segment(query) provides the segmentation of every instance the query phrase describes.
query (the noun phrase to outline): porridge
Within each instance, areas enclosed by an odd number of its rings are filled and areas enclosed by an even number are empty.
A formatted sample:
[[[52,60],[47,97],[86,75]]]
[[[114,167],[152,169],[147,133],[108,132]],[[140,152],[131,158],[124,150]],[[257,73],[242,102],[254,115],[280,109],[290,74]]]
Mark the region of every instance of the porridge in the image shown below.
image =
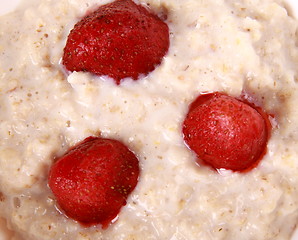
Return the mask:
[[[91,9],[112,1],[79,0],[30,0],[16,11],[0,18],[0,110],[0,213],[11,231],[9,239],[19,240],[60,239],[80,240],[95,239],[151,239],[189,240],[194,239],[290,239],[298,221],[298,125],[298,113],[295,106],[298,98],[297,51],[297,23],[282,0],[184,0],[144,0],[136,2],[148,6],[156,13],[166,12],[170,36],[170,47],[162,62],[155,70],[135,81],[127,79],[117,86],[110,77],[94,75],[86,72],[67,72],[61,63],[64,48],[70,29]],[[56,200],[48,185],[48,173],[55,159],[63,154],[71,147],[88,137],[99,136],[121,140],[137,155],[141,171],[137,186],[129,196],[117,219],[106,229],[96,226],[86,227],[67,217],[57,207]],[[191,102],[202,92],[223,92],[236,98],[244,93],[271,115],[272,132],[267,145],[267,152],[256,168],[244,173],[220,169],[216,171],[207,166],[196,164],[196,155],[183,143],[182,124]]]

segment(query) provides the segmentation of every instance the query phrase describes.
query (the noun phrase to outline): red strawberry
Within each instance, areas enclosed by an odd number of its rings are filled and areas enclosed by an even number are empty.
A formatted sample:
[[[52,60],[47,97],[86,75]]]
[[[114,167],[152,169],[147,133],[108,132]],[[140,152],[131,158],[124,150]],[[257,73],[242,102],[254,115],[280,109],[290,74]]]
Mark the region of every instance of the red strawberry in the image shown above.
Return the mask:
[[[198,156],[202,160],[214,167],[218,169],[222,168],[229,169],[236,171],[244,170],[252,167],[259,161],[265,151],[268,139],[269,132],[268,117],[250,104],[244,102],[224,94],[216,92],[217,93],[206,94],[200,95],[191,105],[183,124],[183,129],[184,139],[186,143]]]
[[[107,75],[115,79],[116,83],[120,85],[120,80],[127,77],[137,80],[140,74],[146,74],[154,70],[156,65],[160,64],[169,47],[169,30],[167,24],[165,23],[155,15],[142,6],[136,4],[131,0],[116,0],[114,2],[101,6],[95,11],[85,17],[75,25],[74,29],[70,33],[64,50],[63,59],[63,63],[69,71],[87,71],[99,75]]]
[[[126,199],[136,186],[139,174],[138,158],[124,145],[120,142],[116,140],[92,137],[90,137],[71,149],[63,156],[55,162],[50,171],[49,176],[49,185],[57,200],[59,206],[66,215],[84,224],[101,224],[105,227],[116,217],[120,210],[126,203]]]

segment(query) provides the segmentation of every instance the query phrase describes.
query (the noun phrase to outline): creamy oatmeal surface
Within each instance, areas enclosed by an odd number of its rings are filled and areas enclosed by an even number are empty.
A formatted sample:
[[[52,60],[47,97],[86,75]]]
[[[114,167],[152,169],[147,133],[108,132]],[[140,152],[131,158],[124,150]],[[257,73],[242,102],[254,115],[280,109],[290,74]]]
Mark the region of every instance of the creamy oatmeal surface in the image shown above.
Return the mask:
[[[147,76],[137,81],[126,80],[118,87],[111,79],[75,72],[67,75],[60,63],[67,36],[73,26],[89,9],[112,1],[82,0],[31,0],[14,12],[0,18],[0,212],[12,231],[10,239],[50,239],[86,240],[91,239],[151,239],[191,240],[232,239],[289,239],[298,221],[298,118],[297,103],[298,99],[297,50],[297,23],[284,7],[284,2],[276,0],[142,0],[138,2],[149,5],[158,13],[166,10],[171,39],[170,49],[162,64]],[[141,173],[138,185],[119,215],[119,219],[104,231],[98,226],[86,228],[57,211],[54,198],[47,185],[48,171],[56,156],[60,156],[71,146],[89,136],[100,134],[105,137],[120,139],[137,155],[140,161]],[[249,93],[269,113],[274,115],[272,136],[269,141],[267,153],[257,168],[245,174],[228,171],[214,171],[205,166],[198,166],[195,162],[195,156],[184,144],[181,129],[181,124],[191,102],[201,91],[223,91],[236,98],[243,92]]]

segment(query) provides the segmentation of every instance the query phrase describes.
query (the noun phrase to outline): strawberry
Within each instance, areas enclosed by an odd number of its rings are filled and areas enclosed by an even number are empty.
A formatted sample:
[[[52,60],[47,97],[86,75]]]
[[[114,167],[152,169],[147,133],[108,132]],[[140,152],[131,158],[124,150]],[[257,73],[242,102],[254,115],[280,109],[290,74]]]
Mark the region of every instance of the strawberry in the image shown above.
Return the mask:
[[[62,61],[68,71],[85,71],[100,75],[107,75],[115,80],[118,85],[122,79],[130,77],[136,81],[141,74],[145,75],[154,70],[157,65],[160,64],[169,47],[169,30],[167,24],[155,15],[142,6],[136,4],[131,0],[115,0],[117,1],[101,6],[95,11],[89,14],[76,24],[69,34],[65,48]]]
[[[105,228],[117,216],[122,206],[126,205],[126,200],[137,184],[139,173],[138,158],[123,144],[116,140],[93,137],[89,137],[74,147],[68,150],[68,152],[56,161],[50,169],[48,181],[50,187],[57,200],[58,206],[67,216],[84,224],[102,224]]]
[[[259,161],[265,152],[270,130],[268,117],[264,112],[250,104],[236,99],[223,93],[215,92],[201,95],[190,105],[188,113],[183,123],[183,132],[185,143],[197,154],[198,158],[202,160],[213,167],[218,169],[222,168],[237,171],[242,171],[254,167]]]

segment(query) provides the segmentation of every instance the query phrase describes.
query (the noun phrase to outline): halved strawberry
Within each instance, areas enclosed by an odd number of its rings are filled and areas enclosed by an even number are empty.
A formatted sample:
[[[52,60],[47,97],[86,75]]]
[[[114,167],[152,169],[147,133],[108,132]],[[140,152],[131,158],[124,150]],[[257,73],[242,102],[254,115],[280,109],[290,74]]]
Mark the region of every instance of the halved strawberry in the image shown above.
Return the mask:
[[[87,71],[99,75],[107,75],[113,78],[118,85],[122,78],[132,77],[135,81],[142,74],[147,74],[155,69],[158,64],[160,64],[169,47],[169,30],[167,24],[144,7],[136,4],[131,0],[116,0],[114,2],[101,6],[95,11],[89,14],[76,24],[70,33],[65,47],[62,62],[69,71]]]
[[[84,224],[101,224],[105,227],[117,216],[122,206],[126,205],[126,200],[137,184],[139,173],[138,158],[123,144],[116,140],[102,138],[90,137],[71,149],[54,163],[50,171],[48,181],[49,185],[57,200],[59,206],[67,216]]]

